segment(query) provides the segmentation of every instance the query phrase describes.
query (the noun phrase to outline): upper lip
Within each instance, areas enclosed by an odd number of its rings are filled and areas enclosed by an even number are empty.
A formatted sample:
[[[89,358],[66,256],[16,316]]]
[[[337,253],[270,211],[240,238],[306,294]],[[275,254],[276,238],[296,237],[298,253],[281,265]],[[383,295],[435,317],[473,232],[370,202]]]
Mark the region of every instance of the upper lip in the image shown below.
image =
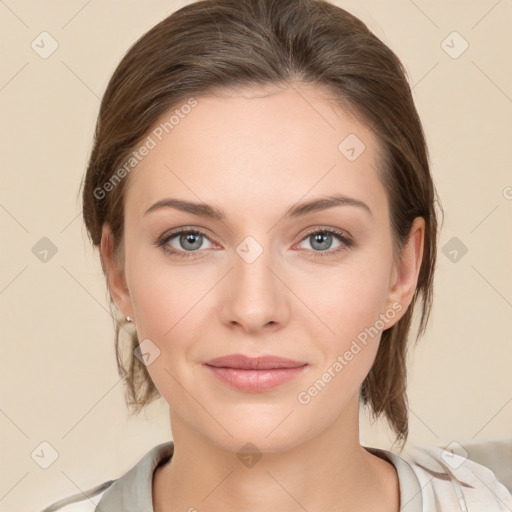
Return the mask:
[[[282,368],[295,368],[303,366],[308,363],[293,360],[286,358],[270,355],[252,357],[241,354],[232,354],[216,358],[215,358],[205,362],[204,364],[211,366],[250,370],[264,370]]]

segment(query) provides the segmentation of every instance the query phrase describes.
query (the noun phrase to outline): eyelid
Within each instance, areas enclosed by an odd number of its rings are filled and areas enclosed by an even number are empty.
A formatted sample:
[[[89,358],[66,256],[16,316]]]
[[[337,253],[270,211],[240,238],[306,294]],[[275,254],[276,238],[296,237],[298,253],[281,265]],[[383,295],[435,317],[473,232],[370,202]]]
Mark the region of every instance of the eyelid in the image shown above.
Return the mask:
[[[325,225],[315,225],[308,228],[306,228],[306,232],[302,235],[301,241],[312,234],[319,232],[323,232],[336,234],[348,240],[352,240],[352,238],[348,231],[343,229]]]

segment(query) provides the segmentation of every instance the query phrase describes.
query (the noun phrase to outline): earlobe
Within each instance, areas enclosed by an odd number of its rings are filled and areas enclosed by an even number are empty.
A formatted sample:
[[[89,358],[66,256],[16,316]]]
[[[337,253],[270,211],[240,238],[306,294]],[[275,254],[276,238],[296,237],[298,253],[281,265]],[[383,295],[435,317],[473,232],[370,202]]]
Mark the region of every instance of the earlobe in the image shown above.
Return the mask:
[[[401,303],[403,313],[399,317],[403,316],[412,300],[417,284],[423,256],[425,229],[425,220],[421,217],[416,217],[411,227],[409,237],[402,250],[401,259],[394,264],[391,286],[388,297],[388,307],[392,307],[393,303]],[[400,319],[398,317],[394,323]]]
[[[102,234],[100,246],[100,257],[103,270],[106,274],[109,291],[112,298],[116,305],[123,315],[128,316],[133,318],[133,311],[125,276],[124,268],[115,261],[114,254],[114,241],[110,226],[106,222],[102,228]]]

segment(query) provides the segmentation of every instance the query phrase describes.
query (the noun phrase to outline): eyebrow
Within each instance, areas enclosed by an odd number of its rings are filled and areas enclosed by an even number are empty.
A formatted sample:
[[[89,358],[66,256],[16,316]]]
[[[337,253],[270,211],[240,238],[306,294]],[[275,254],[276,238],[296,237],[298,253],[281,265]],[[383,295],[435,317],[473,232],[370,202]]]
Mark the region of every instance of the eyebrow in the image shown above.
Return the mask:
[[[342,195],[332,195],[315,199],[305,202],[293,205],[286,210],[283,219],[302,217],[310,213],[320,211],[339,206],[353,206],[361,208],[371,216],[373,216],[371,209],[367,204],[360,200]],[[145,211],[144,216],[151,212],[164,208],[172,208],[198,216],[212,218],[222,221],[226,219],[226,215],[223,210],[214,206],[203,203],[198,203],[180,199],[170,198],[165,198],[156,202]]]

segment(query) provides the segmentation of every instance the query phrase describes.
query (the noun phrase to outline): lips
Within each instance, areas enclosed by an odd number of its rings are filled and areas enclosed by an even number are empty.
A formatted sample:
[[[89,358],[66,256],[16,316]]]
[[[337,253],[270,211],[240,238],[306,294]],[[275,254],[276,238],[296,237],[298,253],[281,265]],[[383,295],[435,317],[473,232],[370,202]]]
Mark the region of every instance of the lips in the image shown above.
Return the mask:
[[[307,363],[276,356],[264,356],[252,357],[239,354],[232,354],[210,360],[204,363],[205,368],[215,377],[230,387],[245,392],[261,392],[273,389],[299,376],[307,367]]]
[[[282,368],[296,368],[305,365],[306,363],[276,356],[263,356],[251,357],[240,354],[234,354],[213,359],[206,362],[206,365],[217,367],[224,367],[236,369],[255,370],[264,370]]]

